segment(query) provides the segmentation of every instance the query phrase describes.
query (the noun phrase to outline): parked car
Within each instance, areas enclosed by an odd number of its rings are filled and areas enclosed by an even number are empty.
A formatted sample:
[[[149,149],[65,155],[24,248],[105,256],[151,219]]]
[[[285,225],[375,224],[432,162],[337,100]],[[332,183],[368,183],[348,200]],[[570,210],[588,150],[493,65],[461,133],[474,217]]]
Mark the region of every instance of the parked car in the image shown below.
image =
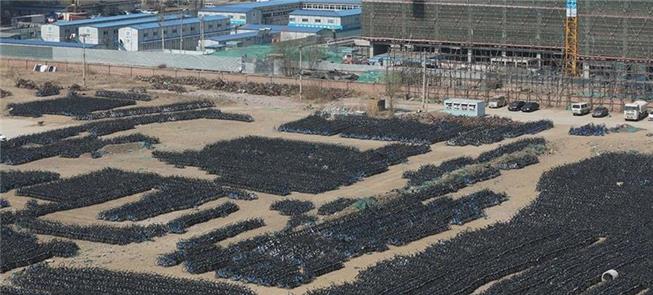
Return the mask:
[[[523,101],[512,101],[508,107],[508,110],[511,111],[520,111],[525,104],[525,102]]]
[[[572,103],[571,106],[572,114],[575,116],[582,116],[590,113],[591,109],[589,104],[585,102],[579,102],[575,103]]]
[[[539,110],[539,104],[535,102],[526,102],[521,109],[522,112],[533,112]]]
[[[507,103],[505,96],[497,96],[489,100],[488,107],[491,108],[500,108],[506,105]]]
[[[608,107],[600,106],[598,107],[596,107],[592,112],[592,117],[596,118],[600,118],[608,116],[609,112],[607,108]]]

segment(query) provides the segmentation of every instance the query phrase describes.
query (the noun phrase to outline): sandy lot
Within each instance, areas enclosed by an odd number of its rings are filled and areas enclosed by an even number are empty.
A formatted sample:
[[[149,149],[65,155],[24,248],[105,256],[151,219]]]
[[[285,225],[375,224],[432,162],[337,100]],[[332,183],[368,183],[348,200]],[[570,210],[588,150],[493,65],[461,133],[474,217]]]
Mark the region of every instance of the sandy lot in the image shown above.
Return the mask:
[[[493,223],[508,220],[521,208],[529,204],[537,195],[535,187],[540,175],[551,168],[605,152],[634,150],[653,154],[653,137],[646,137],[647,133],[653,132],[653,122],[630,123],[647,130],[632,134],[613,134],[603,137],[571,137],[567,135],[568,127],[582,125],[588,122],[606,123],[609,127],[624,123],[619,113],[604,119],[593,119],[589,117],[572,117],[570,113],[562,110],[543,110],[532,114],[510,113],[502,109],[488,112],[526,122],[545,118],[553,120],[557,127],[539,134],[551,142],[551,151],[541,159],[541,163],[519,170],[502,172],[502,176],[467,188],[455,194],[460,195],[486,188],[505,193],[510,197],[509,201],[487,210],[487,218],[456,227],[449,231],[380,253],[361,256],[346,263],[345,268],[320,277],[310,284],[290,290],[247,285],[261,294],[301,294],[307,290],[353,280],[359,271],[380,261],[398,255],[418,252],[438,241],[451,238],[464,231],[478,229]],[[199,149],[213,142],[249,135],[254,135],[350,145],[364,150],[384,146],[387,142],[282,133],[274,129],[279,125],[308,115],[321,105],[301,102],[294,98],[254,96],[206,91],[196,91],[181,95],[159,91],[154,93],[159,97],[149,102],[139,102],[138,105],[154,105],[201,98],[213,100],[224,111],[252,114],[256,121],[252,123],[214,120],[198,120],[141,126],[136,129],[110,135],[115,136],[138,132],[159,138],[162,143],[154,146],[159,150]],[[253,201],[234,201],[242,209],[226,218],[217,219],[191,227],[187,233],[180,235],[172,234],[144,243],[120,246],[75,240],[81,248],[80,255],[70,258],[53,258],[53,265],[99,266],[111,269],[151,272],[181,277],[217,280],[212,273],[197,276],[186,273],[181,267],[163,268],[155,265],[157,255],[174,250],[177,241],[247,218],[262,217],[268,226],[245,233],[221,243],[225,245],[263,233],[281,229],[287,221],[286,217],[268,209],[271,203],[284,197],[258,193],[260,199]],[[92,159],[88,154],[77,159],[49,158],[17,166],[0,165],[0,169],[39,170],[55,171],[66,177],[113,166],[126,170],[155,172],[164,175],[179,175],[202,178],[213,177],[198,169],[191,167],[179,169],[152,158],[150,150],[129,146],[108,149],[109,153],[100,159]],[[464,155],[474,156],[498,146],[497,144],[474,147],[450,147],[440,143],[433,145],[430,153],[411,157],[406,163],[389,167],[389,171],[368,178],[353,185],[317,195],[294,193],[287,198],[309,200],[317,206],[340,197],[359,198],[381,194],[406,185],[401,173],[428,163],[436,164],[448,159]],[[9,137],[78,124],[74,120],[61,116],[46,116],[38,118],[9,117],[5,109],[10,103],[38,99],[29,91],[13,87],[13,79],[18,76],[41,81],[55,78],[65,87],[80,80],[72,74],[19,73],[2,68],[1,88],[12,91],[14,95],[1,100],[0,132]],[[43,218],[69,223],[92,224],[105,222],[96,219],[97,212],[139,199],[139,194],[96,205],[50,214]],[[123,79],[91,75],[89,89],[109,88],[122,89],[145,84]],[[142,224],[163,222],[195,210],[189,209],[163,215],[137,223]],[[29,198],[16,196],[12,191],[2,195],[16,208],[21,208]],[[360,98],[352,98],[336,103],[361,108],[366,103]],[[396,106],[411,111],[417,110],[418,104],[411,102],[398,102]],[[200,209],[210,207],[228,200],[222,199],[202,205]],[[1,275],[3,282],[12,272]],[[437,110],[439,106],[431,105],[430,110]],[[40,236],[44,241],[52,237]]]

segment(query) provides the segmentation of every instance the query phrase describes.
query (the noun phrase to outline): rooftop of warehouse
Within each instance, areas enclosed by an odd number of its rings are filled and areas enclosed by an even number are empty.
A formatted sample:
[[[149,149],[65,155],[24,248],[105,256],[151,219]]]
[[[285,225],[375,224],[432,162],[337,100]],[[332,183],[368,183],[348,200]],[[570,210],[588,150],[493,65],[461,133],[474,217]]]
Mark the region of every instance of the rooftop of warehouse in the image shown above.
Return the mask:
[[[265,58],[266,56],[274,51],[273,45],[267,44],[263,44],[259,45],[253,45],[242,47],[228,48],[224,50],[214,52],[212,55],[222,57],[241,57],[245,56],[255,58]]]
[[[334,4],[362,4],[362,1],[360,0],[303,0],[304,3],[315,3]]]
[[[250,2],[235,4],[230,4],[211,7],[206,7],[202,9],[203,11],[222,12],[245,13],[257,8],[270,7],[279,5],[298,4],[303,2],[300,0],[269,0],[271,1],[255,2]]]
[[[187,24],[198,23],[200,22],[200,18],[196,17],[188,18],[170,20],[162,22],[162,26],[175,26],[183,24]],[[141,29],[160,28],[160,22],[154,22],[150,23],[140,24],[129,26],[131,28],[137,29]],[[204,16],[203,19],[204,22],[209,21],[214,21],[224,19],[228,19],[228,17],[220,15],[214,15],[210,16]]]
[[[0,44],[28,45],[33,46],[59,47],[78,48],[86,47],[87,48],[91,48],[96,47],[93,45],[85,44],[74,42],[59,42],[45,41],[38,39],[20,39],[4,38],[0,38]]]
[[[89,25],[89,27],[100,28],[114,27],[129,26],[133,24],[138,24],[150,22],[154,22],[159,21],[159,15],[151,15],[151,17],[124,20],[108,22],[104,22],[96,24]],[[171,20],[180,18],[180,15],[174,14],[164,15],[165,20]]]
[[[312,16],[335,17],[341,17],[357,15],[361,15],[361,9],[353,9],[333,11],[329,10],[314,10],[298,9],[300,10],[295,10],[290,13],[292,15]]]
[[[87,19],[76,20],[70,21],[58,21],[52,24],[60,26],[68,26],[72,25],[79,26],[92,24],[96,23],[107,22],[119,21],[132,19],[148,17],[153,16],[150,14],[137,13],[137,14],[120,15],[116,16],[102,17],[98,17]]]
[[[245,33],[241,33],[233,34],[216,36],[208,38],[206,39],[213,41],[220,42],[224,42],[254,37],[258,36],[258,32],[243,32]]]
[[[270,29],[271,32],[288,32],[309,33],[317,33],[326,29],[322,28],[299,27],[284,25],[275,25],[249,24],[245,24],[237,29],[244,30],[253,30]]]

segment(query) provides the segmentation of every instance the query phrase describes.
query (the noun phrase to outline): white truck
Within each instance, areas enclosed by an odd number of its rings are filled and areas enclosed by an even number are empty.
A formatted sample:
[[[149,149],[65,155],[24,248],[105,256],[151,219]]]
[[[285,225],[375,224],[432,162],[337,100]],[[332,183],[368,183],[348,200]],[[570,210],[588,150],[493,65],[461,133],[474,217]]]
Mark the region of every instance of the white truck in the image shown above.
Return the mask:
[[[637,121],[645,118],[648,116],[648,112],[647,108],[649,103],[645,101],[636,101],[632,103],[628,103],[624,105],[624,117],[626,121]]]

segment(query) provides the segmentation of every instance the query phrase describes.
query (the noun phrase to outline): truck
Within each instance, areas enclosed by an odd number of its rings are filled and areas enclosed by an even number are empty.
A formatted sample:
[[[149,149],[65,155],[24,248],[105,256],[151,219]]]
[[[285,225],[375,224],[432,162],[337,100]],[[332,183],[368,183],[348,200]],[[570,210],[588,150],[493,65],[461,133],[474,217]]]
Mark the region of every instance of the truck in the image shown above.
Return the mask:
[[[639,100],[641,101],[636,101],[632,103],[628,103],[624,105],[624,117],[626,121],[638,121],[647,117],[648,113],[647,106],[648,108],[648,102]]]

